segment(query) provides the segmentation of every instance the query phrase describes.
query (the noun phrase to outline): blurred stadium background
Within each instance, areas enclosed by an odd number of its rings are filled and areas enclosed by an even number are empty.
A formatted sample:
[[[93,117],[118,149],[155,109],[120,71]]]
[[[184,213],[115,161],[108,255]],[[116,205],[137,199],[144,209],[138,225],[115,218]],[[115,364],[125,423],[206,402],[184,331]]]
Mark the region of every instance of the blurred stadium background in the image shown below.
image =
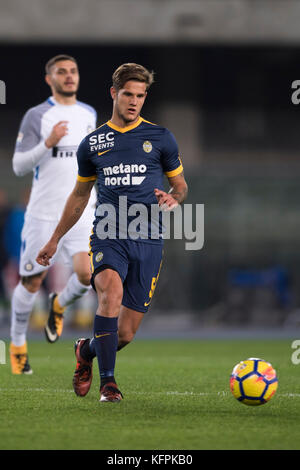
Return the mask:
[[[171,129],[178,141],[190,190],[188,203],[205,205],[205,244],[201,251],[185,251],[183,239],[166,241],[164,265],[150,312],[141,328],[141,334],[181,334],[187,332],[197,335],[210,331],[255,330],[264,334],[268,331],[295,331],[300,325],[300,225],[299,208],[300,194],[299,125],[300,107],[292,103],[292,82],[300,78],[300,3],[296,0],[108,0],[69,1],[0,0],[0,79],[6,82],[6,104],[0,106],[0,226],[1,300],[0,323],[3,334],[8,331],[10,294],[17,281],[17,267],[22,219],[33,176],[18,178],[13,174],[11,161],[19,123],[24,111],[49,97],[49,89],[44,82],[44,64],[54,54],[69,53],[78,59],[81,77],[79,99],[92,105],[98,110],[98,126],[110,118],[111,108],[109,89],[113,70],[123,62],[138,62],[155,71],[156,78],[143,111],[143,117]],[[37,303],[31,324],[31,332],[40,331],[44,321],[48,291],[61,288],[69,272],[64,265],[56,265],[51,272]],[[66,321],[70,331],[89,328],[94,317],[95,297],[93,293],[69,309]]]

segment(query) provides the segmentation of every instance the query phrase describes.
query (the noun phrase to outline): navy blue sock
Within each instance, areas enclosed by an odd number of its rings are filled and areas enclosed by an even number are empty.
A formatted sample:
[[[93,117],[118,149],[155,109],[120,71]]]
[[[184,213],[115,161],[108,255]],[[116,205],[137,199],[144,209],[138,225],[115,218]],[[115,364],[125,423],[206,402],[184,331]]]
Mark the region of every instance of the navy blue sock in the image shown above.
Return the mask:
[[[100,376],[101,380],[107,382],[107,377],[111,377],[112,381],[114,381],[114,372],[117,348],[118,344],[118,317],[110,318],[97,315],[96,314],[94,324],[94,338],[92,344],[92,349],[94,349],[96,353],[98,362]]]

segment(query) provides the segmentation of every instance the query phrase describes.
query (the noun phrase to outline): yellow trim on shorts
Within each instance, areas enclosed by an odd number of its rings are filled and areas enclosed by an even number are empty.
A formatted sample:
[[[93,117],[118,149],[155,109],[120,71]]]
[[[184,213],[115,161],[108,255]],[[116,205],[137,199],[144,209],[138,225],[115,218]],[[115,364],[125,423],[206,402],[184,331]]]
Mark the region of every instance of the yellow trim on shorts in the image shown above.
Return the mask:
[[[94,232],[93,231],[93,227],[91,233],[91,234],[89,238],[89,253],[88,253],[90,257],[90,262],[92,274],[93,274],[94,271],[93,256],[91,245],[91,238]]]
[[[153,298],[154,294],[157,284],[157,283],[159,279],[161,269],[163,262],[163,255],[162,253],[162,258],[160,263],[159,270],[157,276],[152,278],[151,288],[149,292],[149,302],[145,302],[144,305],[146,307],[148,307],[150,304]],[[153,283],[154,281],[154,285],[153,287]]]

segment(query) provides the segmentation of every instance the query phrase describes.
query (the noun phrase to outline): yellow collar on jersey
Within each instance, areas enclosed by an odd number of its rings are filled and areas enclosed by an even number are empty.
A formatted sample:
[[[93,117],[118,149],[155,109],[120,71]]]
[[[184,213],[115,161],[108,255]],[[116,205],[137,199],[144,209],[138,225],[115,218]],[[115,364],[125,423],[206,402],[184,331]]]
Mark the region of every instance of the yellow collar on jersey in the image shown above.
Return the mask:
[[[142,117],[138,117],[140,118],[134,123],[128,126],[124,127],[120,127],[114,124],[110,121],[107,122],[107,125],[113,129],[119,132],[124,133],[129,131],[137,127],[141,124],[142,121],[144,121]]]

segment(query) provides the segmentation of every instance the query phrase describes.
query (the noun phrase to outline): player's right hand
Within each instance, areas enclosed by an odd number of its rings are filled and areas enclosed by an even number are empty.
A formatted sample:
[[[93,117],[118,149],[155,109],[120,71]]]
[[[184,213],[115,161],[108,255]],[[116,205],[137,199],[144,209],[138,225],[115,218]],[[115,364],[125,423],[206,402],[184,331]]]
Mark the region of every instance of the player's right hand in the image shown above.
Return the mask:
[[[47,139],[45,141],[45,145],[49,148],[55,147],[62,137],[63,137],[68,134],[68,129],[67,125],[68,121],[60,121],[55,125],[53,127],[51,133]]]
[[[53,241],[50,240],[40,251],[36,259],[37,263],[38,263],[43,266],[49,266],[50,264],[50,260],[53,256],[55,253],[57,249],[57,243]]]
[[[157,199],[159,207],[165,212],[170,211],[176,208],[179,204],[177,200],[172,196],[172,193],[167,193],[164,191],[154,188],[154,193]]]

